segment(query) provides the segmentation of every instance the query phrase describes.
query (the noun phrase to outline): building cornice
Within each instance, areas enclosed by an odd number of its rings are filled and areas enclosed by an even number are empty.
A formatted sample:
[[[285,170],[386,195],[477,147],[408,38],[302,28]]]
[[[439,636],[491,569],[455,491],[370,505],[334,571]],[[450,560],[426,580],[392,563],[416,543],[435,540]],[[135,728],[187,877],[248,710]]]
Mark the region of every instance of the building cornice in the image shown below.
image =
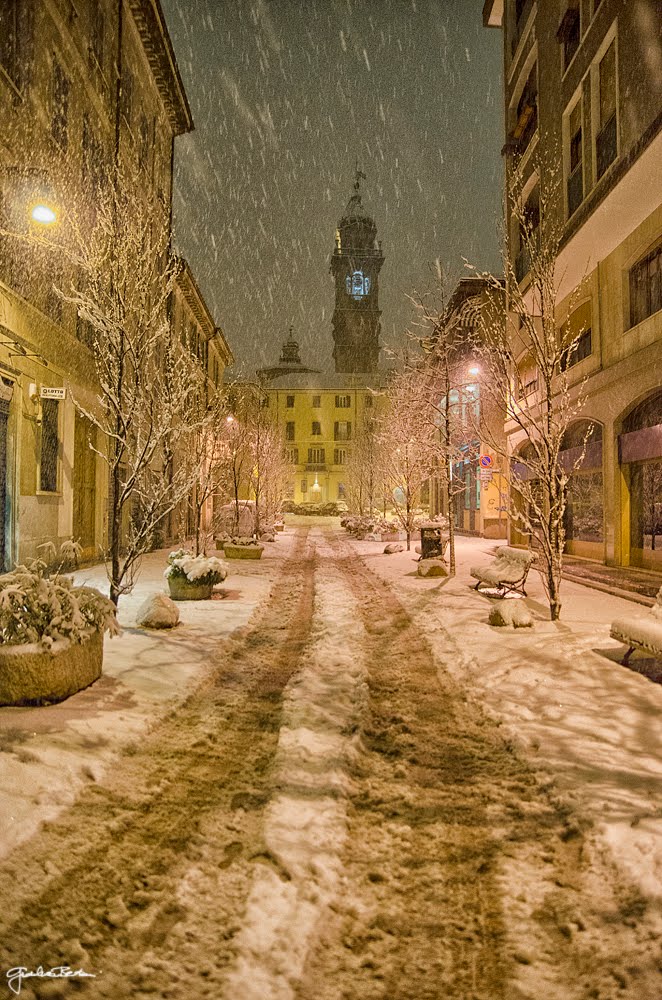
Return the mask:
[[[153,75],[175,136],[192,131],[194,127],[191,110],[188,102],[159,0],[128,0],[128,5],[134,20]]]

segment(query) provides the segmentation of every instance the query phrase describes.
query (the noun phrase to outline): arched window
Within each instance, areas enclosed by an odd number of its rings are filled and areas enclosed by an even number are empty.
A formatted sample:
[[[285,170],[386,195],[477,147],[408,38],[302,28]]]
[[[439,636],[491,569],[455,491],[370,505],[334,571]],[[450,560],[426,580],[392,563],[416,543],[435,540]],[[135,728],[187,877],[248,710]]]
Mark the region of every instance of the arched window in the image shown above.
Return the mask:
[[[660,569],[662,563],[662,389],[657,389],[631,411],[623,422],[623,432],[619,438],[620,464],[628,466],[630,503],[630,563],[650,569]]]
[[[602,427],[600,423],[582,419],[572,423],[564,434],[558,463],[569,473],[564,520],[567,548],[570,553],[581,554],[582,550],[573,548],[573,542],[602,543],[604,536],[604,512],[602,458]],[[575,467],[581,458],[581,465]]]

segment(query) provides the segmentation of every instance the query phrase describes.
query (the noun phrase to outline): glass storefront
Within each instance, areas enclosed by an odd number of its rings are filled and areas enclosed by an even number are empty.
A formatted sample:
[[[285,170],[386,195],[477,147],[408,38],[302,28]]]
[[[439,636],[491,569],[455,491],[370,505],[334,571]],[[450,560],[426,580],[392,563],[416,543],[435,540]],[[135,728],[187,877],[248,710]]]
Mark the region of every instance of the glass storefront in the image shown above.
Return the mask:
[[[620,460],[629,490],[629,536],[631,565],[652,569],[662,569],[662,389],[655,392],[635,408],[623,422],[623,431],[619,439]]]

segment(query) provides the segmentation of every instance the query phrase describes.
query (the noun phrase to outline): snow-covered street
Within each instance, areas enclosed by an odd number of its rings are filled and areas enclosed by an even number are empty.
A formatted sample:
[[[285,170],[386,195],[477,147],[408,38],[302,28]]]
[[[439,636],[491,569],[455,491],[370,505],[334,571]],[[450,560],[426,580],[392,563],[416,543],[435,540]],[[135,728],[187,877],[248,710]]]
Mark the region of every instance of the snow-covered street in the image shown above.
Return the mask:
[[[470,590],[469,566],[494,548],[486,539],[458,539],[458,575],[453,579],[417,578],[413,552],[385,556],[382,543],[351,541],[331,523],[292,524],[263,561],[231,568],[224,600],[191,604],[177,630],[167,639],[129,628],[121,638],[108,641],[111,712],[95,696],[96,685],[57,708],[1,710],[3,803],[21,823],[3,819],[7,850],[0,871],[5,893],[0,928],[3,968],[69,965],[96,978],[24,980],[20,995],[28,1000],[80,993],[91,998],[204,997],[214,1000],[582,1000],[659,1000],[662,883],[660,686],[615,662],[620,648],[608,637],[611,618],[645,608],[566,582],[562,622],[547,622],[537,576],[527,586],[535,629],[497,629],[487,625],[488,599]],[[163,675],[168,699],[157,693]]]

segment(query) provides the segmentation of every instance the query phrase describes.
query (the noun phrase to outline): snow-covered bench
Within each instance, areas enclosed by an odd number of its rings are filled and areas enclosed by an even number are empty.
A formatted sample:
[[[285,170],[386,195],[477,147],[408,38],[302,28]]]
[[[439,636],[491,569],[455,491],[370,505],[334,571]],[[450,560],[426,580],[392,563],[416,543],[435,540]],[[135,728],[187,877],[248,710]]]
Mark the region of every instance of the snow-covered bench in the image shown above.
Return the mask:
[[[662,659],[662,586],[656,595],[656,602],[647,614],[627,616],[613,621],[611,628],[611,637],[626,644],[628,648],[621,662],[626,665],[635,649],[641,649],[656,658]]]
[[[537,557],[536,553],[507,546],[501,546],[496,549],[495,558],[491,564],[471,568],[470,573],[473,578],[477,579],[476,590],[480,589],[481,585],[485,585],[498,588],[500,598],[507,592],[519,592],[526,596],[524,586],[530,567]]]

